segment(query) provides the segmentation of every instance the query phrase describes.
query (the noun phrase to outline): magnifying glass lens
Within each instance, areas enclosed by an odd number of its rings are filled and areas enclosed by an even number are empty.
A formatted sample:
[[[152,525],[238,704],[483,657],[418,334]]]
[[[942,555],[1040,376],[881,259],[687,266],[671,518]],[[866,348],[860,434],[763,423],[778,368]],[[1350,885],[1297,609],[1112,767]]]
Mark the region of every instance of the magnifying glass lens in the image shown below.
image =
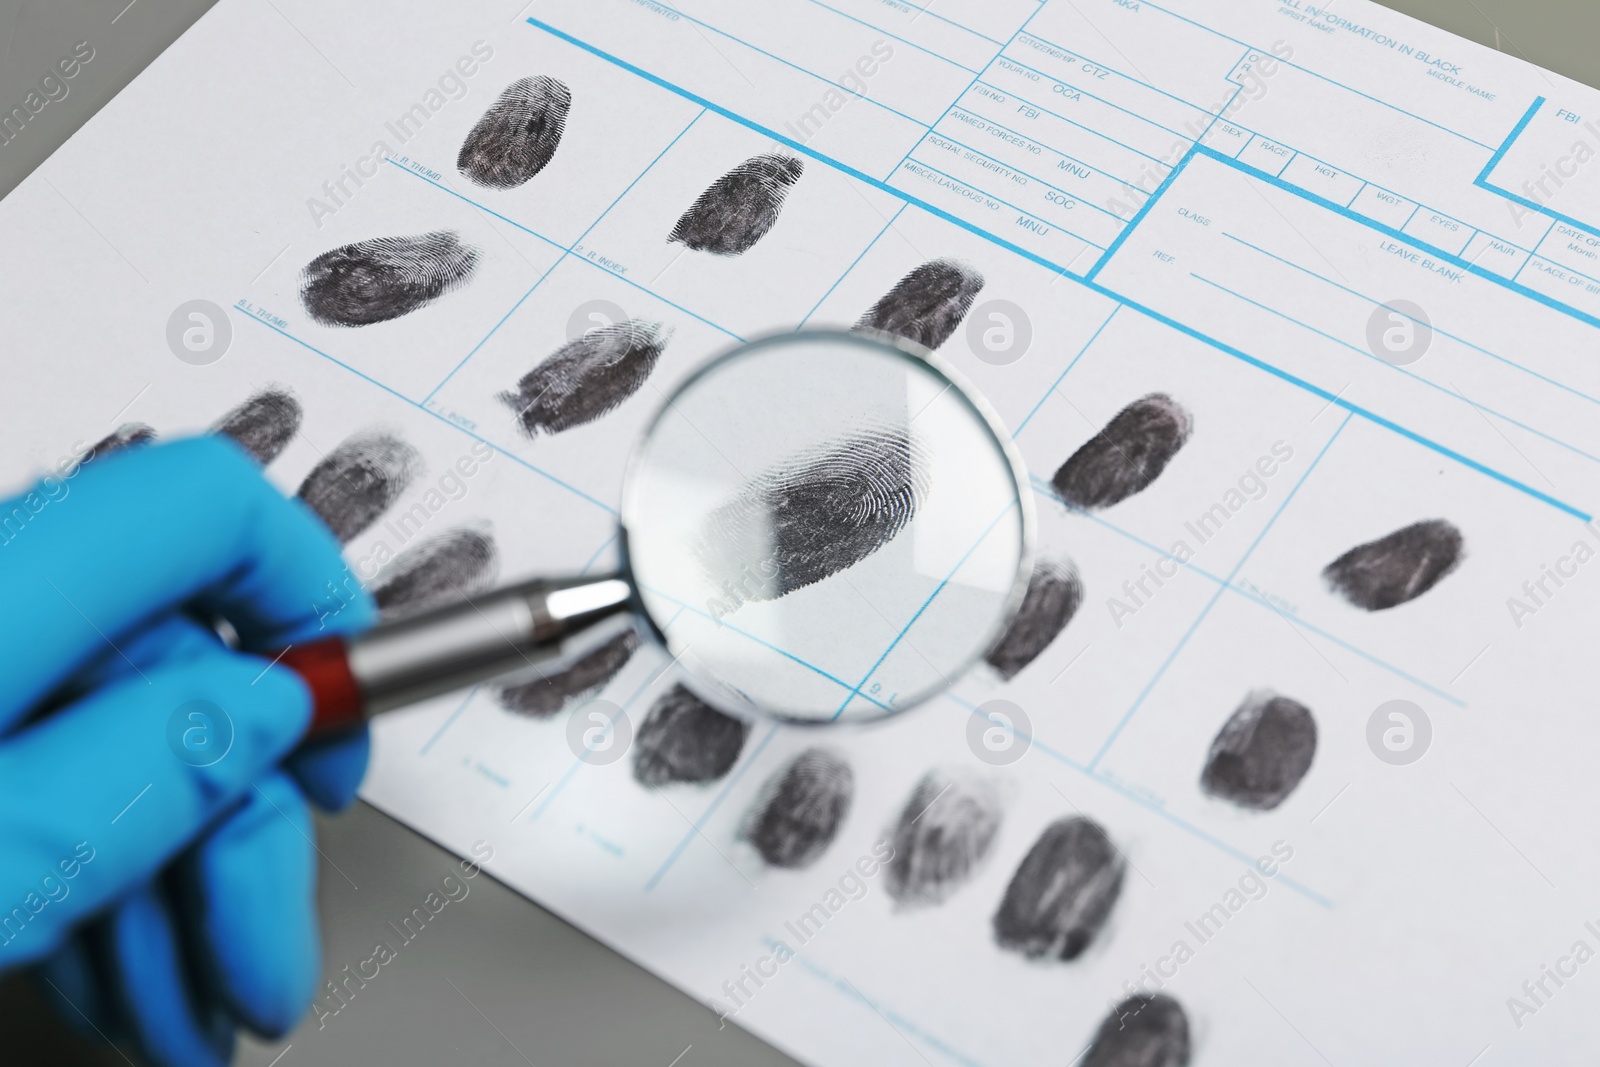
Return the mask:
[[[719,706],[810,722],[872,719],[904,709],[947,687],[994,643],[1019,601],[1031,530],[1017,470],[990,417],[934,363],[870,336],[830,333],[762,341],[708,367],[689,381],[655,419],[633,460],[622,515],[630,568],[645,610],[692,688]]]

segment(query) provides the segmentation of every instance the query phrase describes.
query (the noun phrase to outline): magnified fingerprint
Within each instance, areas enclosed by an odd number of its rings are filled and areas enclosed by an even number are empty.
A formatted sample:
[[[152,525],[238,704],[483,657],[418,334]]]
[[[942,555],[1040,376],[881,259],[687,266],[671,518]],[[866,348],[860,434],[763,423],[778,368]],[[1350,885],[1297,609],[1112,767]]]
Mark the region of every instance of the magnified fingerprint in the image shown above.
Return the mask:
[[[1309,709],[1295,701],[1264,690],[1251,693],[1227,721],[1211,744],[1200,786],[1207,793],[1246,808],[1270,811],[1280,805],[1298,785],[1312,765],[1317,743],[1317,726]]]
[[[776,224],[789,189],[803,174],[803,162],[797,157],[775,153],[757,156],[739,165],[717,180],[699,196],[693,206],[680,217],[670,235],[669,241],[682,243],[691,249],[726,256],[737,256],[749,250]]]
[[[1124,874],[1123,860],[1101,827],[1091,820],[1079,817],[1060,820],[1047,827],[1012,877],[993,922],[995,938],[1001,946],[1031,958],[1052,957],[1071,961],[1080,955],[1104,925],[1120,893]]]
[[[931,905],[943,902],[974,874],[993,846],[1002,819],[999,796],[987,780],[935,770],[928,773],[918,783],[890,832],[894,855],[886,867],[886,886],[893,900],[904,906]]]
[[[495,578],[498,562],[497,547],[491,534],[485,529],[463,527],[446,531],[403,550],[379,575],[372,592],[376,604],[385,615],[400,616],[452,601],[463,599],[488,588]]]
[[[538,174],[552,159],[560,143],[573,99],[567,85],[552,77],[540,76],[522,78],[512,83],[475,124],[460,149],[457,165],[460,172],[479,185],[503,189],[516,188]]]
[[[1180,1004],[1170,996],[1158,994],[1132,996],[1119,1003],[1100,1025],[1087,1054],[1080,1062],[1080,1067],[1187,1067],[1190,1061],[1190,1041],[1188,1020]]]
[[[719,506],[706,519],[698,551],[709,576],[722,587],[734,606],[747,601],[769,601],[823,580],[857,564],[893,540],[912,520],[929,491],[929,476],[924,446],[903,427],[868,429],[802,453],[752,479],[731,500]]]
[[[571,704],[593,696],[625,666],[639,646],[638,634],[630,629],[619,634],[571,664],[566,670],[537,677],[531,680],[501,687],[496,694],[498,700],[508,711],[535,718],[549,717]]]
[[[392,320],[419,310],[470,280],[477,266],[480,253],[461,242],[460,235],[452,231],[437,231],[421,235],[375,238],[338,247],[314,258],[302,271],[300,297],[305,310],[314,321],[325,326],[360,327]]]
[[[714,781],[726,775],[736,762],[750,729],[745,721],[728,716],[710,707],[681,685],[677,685],[656,702],[638,729],[634,743],[634,778],[643,785],[653,787],[676,783],[702,783]]]
[[[1184,407],[1165,394],[1150,394],[1130,404],[1113,417],[1099,433],[1077,450],[1056,472],[1051,483],[1066,504],[1085,510],[1097,510],[1115,505],[1145,489],[1156,480],[1187,441],[1192,429],[1192,418]]]
[[[554,434],[595,420],[622,404],[644,384],[658,363],[672,333],[659,322],[632,319],[591,330],[563,346],[520,379],[515,390],[499,393],[499,399],[513,410],[523,432],[531,438],[541,431]]]
[[[771,866],[795,870],[809,866],[828,848],[850,809],[854,788],[854,774],[841,755],[824,748],[811,748],[802,753],[769,781],[749,814],[743,834]]]
[[[233,438],[263,466],[273,461],[283,450],[298,431],[303,417],[302,407],[293,394],[285,388],[274,386],[259,391],[223,416],[213,428],[213,432]]]
[[[1370,612],[1389,609],[1419,597],[1456,569],[1464,555],[1464,540],[1459,530],[1446,520],[1433,519],[1415,523],[1376,540],[1350,549],[1326,568],[1322,574],[1331,589],[1353,604]]]
[[[934,350],[941,346],[961,323],[984,284],[984,278],[976,269],[955,260],[940,258],[918,266],[905,276],[856,323],[856,329],[875,329],[895,334]]]
[[[324,521],[341,542],[347,542],[369,527],[394,503],[420,471],[422,459],[414,448],[399,438],[383,432],[368,431],[354,435],[343,442],[316,465],[302,483],[297,493]]]
[[[157,433],[150,425],[140,422],[129,422],[120,425],[110,434],[95,443],[90,452],[91,456],[100,457],[127,448],[150,443],[156,439]]]
[[[987,655],[986,660],[1003,680],[1009,681],[1035,660],[1066,627],[1080,606],[1083,596],[1083,587],[1076,567],[1071,560],[1041,559],[1036,560],[1023,601],[1010,627]]]

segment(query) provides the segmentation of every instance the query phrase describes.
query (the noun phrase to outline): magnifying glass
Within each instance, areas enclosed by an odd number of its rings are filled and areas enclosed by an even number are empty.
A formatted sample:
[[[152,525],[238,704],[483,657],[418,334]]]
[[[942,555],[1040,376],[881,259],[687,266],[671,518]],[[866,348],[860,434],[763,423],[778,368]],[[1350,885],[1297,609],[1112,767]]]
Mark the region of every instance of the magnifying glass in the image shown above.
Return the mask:
[[[279,658],[307,681],[315,698],[310,738],[345,730],[376,714],[495,678],[557,668],[633,624],[669,653],[684,684],[708,703],[732,714],[809,724],[869,721],[902,712],[945,690],[997,642],[1021,605],[1031,567],[1034,520],[1024,467],[989,405],[938,357],[901,338],[876,333],[814,330],[789,333],[742,346],[706,364],[680,386],[646,428],[629,461],[620,510],[622,567],[607,577],[537,578],[432,611],[382,624],[360,636],[292,647]]]

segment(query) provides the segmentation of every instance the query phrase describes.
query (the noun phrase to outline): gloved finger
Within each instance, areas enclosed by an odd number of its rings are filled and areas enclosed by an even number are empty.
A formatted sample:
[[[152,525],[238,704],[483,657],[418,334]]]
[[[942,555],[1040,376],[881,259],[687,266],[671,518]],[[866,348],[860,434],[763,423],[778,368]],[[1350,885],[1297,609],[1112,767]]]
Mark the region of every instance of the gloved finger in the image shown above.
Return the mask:
[[[110,683],[138,675],[138,671],[158,664],[188,661],[218,652],[221,641],[209,627],[181,613],[174,613],[136,632],[121,648],[121,655],[107,648],[107,654],[91,662],[51,699],[70,700]],[[368,731],[364,728],[333,740],[320,741],[291,755],[285,764],[312,802],[326,810],[340,810],[352,802],[366,769],[370,748]]]
[[[42,998],[70,1025],[85,1036],[115,1040],[118,1034],[102,982],[96,968],[87,931],[80,931],[62,945],[58,951],[39,965],[34,973]]]
[[[309,720],[309,694],[297,675],[261,659],[218,648],[208,656],[183,664],[159,665],[101,689],[18,733],[0,748],[0,779],[9,795],[26,801],[0,805],[0,837],[7,845],[0,867],[0,900],[22,903],[0,922],[1,950],[18,963],[41,958],[59,946],[68,928],[129,888],[148,879],[293,747]]]
[[[156,883],[148,883],[134,890],[119,903],[107,920],[107,974],[119,1014],[145,1059],[157,1067],[224,1067],[231,1061],[236,1029],[221,1005],[205,994],[204,988],[187,969],[178,930],[164,896]]]
[[[324,810],[333,811],[343,810],[354,800],[368,764],[370,752],[370,733],[365,725],[347,735],[336,739],[316,742],[293,753],[285,764],[312,802]]]
[[[239,446],[227,438],[207,437],[119,453],[86,462],[70,482],[57,482],[54,497],[39,505],[43,487],[0,505],[0,617],[25,620],[0,647],[0,668],[9,683],[0,698],[0,726],[15,720],[58,686],[90,657],[127,639],[131,630],[183,603],[230,620],[247,647],[261,648],[364,627],[376,616],[370,598],[345,568],[333,535],[303,504],[285,499]]]
[[[194,886],[193,911],[184,917],[194,936],[189,939],[202,959],[200,969],[215,985],[217,994],[238,1019],[263,1036],[278,1037],[292,1029],[314,998],[320,963],[315,897],[316,872],[312,820],[304,798],[285,774],[272,774],[258,782],[250,794],[181,861],[185,879]]]
[[[39,718],[106,685],[140,676],[139,672],[160,665],[186,662],[215,653],[222,647],[221,639],[213,629],[179,610],[157,619],[132,633],[115,648],[106,646],[101,654],[90,658],[67,682],[49,695],[47,701],[17,725]]]

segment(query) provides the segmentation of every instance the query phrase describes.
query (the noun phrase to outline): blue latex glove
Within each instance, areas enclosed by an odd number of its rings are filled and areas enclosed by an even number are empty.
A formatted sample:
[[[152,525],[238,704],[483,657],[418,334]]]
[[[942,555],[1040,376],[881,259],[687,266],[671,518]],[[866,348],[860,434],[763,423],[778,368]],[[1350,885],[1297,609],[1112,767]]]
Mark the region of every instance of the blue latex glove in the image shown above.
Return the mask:
[[[376,614],[365,594],[352,596],[338,544],[308,508],[279,494],[242,450],[226,438],[206,438],[90,458],[66,481],[45,481],[28,496],[0,504],[0,815],[0,970],[35,963],[65,1015],[108,1036],[130,1038],[152,1063],[177,1067],[227,1063],[240,1024],[269,1038],[287,1032],[308,1008],[320,973],[310,799],[326,807],[348,804],[366,766],[366,734],[291,756],[311,713],[308,692],[292,671],[223,645],[208,622],[223,617],[238,631],[243,648],[265,649],[366,627]],[[194,700],[221,707],[232,726],[232,747],[210,767],[180,760],[168,734],[212,744],[227,731],[219,723],[181,717],[176,730],[168,726],[176,709]]]

